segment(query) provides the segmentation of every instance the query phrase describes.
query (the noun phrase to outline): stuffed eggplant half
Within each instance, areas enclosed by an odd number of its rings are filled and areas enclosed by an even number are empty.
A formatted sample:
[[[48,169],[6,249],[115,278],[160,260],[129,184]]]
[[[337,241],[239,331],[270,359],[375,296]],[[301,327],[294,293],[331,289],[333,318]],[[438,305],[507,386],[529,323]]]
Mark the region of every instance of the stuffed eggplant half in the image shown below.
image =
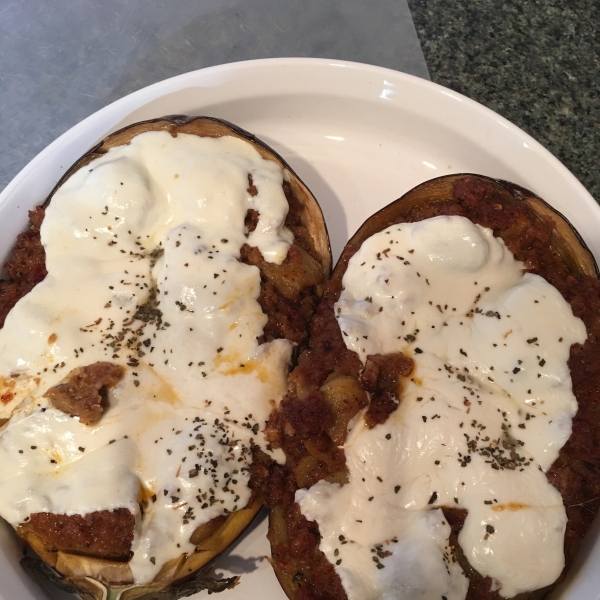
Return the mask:
[[[285,391],[289,366],[305,341],[307,326],[330,269],[331,257],[323,217],[314,197],[281,158],[253,136],[229,124],[210,118],[169,117],[135,124],[109,136],[72,167],[42,206],[30,213],[30,227],[17,240],[0,285],[0,513],[43,561],[40,568],[64,588],[88,598],[175,598],[205,588],[216,592],[236,581],[190,580],[244,530],[263,504],[254,479],[272,452],[262,433],[269,415]]]
[[[579,543],[597,513],[600,496],[598,391],[600,387],[600,284],[594,259],[568,222],[537,197],[519,187],[483,177],[466,175],[445,177],[422,184],[369,219],[345,247],[313,320],[309,347],[290,377],[290,390],[270,420],[266,436],[286,453],[286,466],[273,465],[264,489],[271,511],[269,535],[275,571],[287,595],[295,600],[440,599],[544,598],[565,575]]]

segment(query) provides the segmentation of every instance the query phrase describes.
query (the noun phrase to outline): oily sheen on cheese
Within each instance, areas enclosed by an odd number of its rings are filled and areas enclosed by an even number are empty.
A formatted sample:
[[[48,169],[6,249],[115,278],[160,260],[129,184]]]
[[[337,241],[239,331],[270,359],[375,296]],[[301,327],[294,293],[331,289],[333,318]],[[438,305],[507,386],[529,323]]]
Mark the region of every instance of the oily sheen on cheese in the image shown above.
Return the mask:
[[[0,515],[16,527],[36,511],[72,515],[119,508],[130,509],[137,521],[130,565],[136,584],[151,581],[165,561],[195,549],[189,535],[203,522],[246,506],[251,494],[248,486],[251,443],[264,445],[258,432],[285,388],[292,343],[282,339],[258,345],[267,318],[257,301],[260,290],[259,269],[238,261],[243,243],[258,247],[267,262],[282,264],[294,236],[283,224],[289,208],[282,187],[284,171],[245,142],[232,137],[204,138],[193,135],[146,132],[94,161],[71,176],[51,199],[41,230],[48,271],[47,278],[13,308],[0,332],[0,383],[13,399],[0,405],[0,419],[11,419],[0,433]],[[125,376],[109,393],[109,406],[98,423],[88,426],[52,407],[43,393],[63,380],[73,369],[102,361],[125,366]],[[256,229],[247,236],[244,220],[249,208],[261,214]],[[139,500],[148,499],[146,513],[140,514]],[[258,194],[249,194],[249,174]]]
[[[440,598],[464,600],[469,583],[448,546],[450,529],[439,506],[468,509],[468,514],[458,541],[470,564],[482,575],[491,577],[501,596],[510,597],[554,583],[564,567],[563,538],[567,517],[560,494],[544,477],[571,433],[571,420],[577,410],[567,363],[571,344],[585,342],[586,329],[557,290],[537,275],[523,274],[523,267],[491,232],[462,217],[437,217],[423,222],[394,225],[366,240],[351,260],[343,279],[343,290],[334,310],[346,345],[365,362],[367,355],[403,352],[413,358],[416,367],[405,385],[398,409],[382,424],[369,430],[362,419],[355,419],[344,447],[350,482],[342,486],[321,480],[309,489],[299,489],[295,496],[306,519],[317,521],[322,538],[320,547],[339,575],[349,600],[384,598]]]

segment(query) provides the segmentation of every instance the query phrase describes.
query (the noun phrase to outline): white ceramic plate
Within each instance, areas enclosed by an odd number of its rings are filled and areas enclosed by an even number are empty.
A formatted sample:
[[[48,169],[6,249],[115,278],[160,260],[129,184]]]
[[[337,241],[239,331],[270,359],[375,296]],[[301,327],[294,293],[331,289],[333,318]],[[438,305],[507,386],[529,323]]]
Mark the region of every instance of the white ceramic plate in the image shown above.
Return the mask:
[[[133,122],[169,114],[207,115],[227,119],[256,134],[284,157],[318,197],[328,223],[335,260],[349,237],[367,217],[422,181],[450,173],[473,172],[513,181],[539,194],[573,223],[598,259],[600,255],[600,208],[572,174],[537,142],[502,117],[459,94],[423,80],[383,68],[345,62],[314,59],[271,59],[224,65],[185,74],[138,91],[99,111],[68,131],[36,157],[0,194],[0,260],[5,256],[18,233],[26,226],[27,210],[44,199],[64,172],[77,158],[107,134]],[[242,575],[241,585],[220,595],[219,600],[285,599],[265,557],[268,552],[265,515],[214,565],[217,573]],[[4,523],[0,523],[0,600],[38,600],[47,596],[22,573],[18,563],[21,547]],[[599,599],[600,571],[594,567],[600,560],[598,526],[591,533],[567,584],[552,597],[560,600]],[[62,599],[72,597],[45,587],[48,597]]]

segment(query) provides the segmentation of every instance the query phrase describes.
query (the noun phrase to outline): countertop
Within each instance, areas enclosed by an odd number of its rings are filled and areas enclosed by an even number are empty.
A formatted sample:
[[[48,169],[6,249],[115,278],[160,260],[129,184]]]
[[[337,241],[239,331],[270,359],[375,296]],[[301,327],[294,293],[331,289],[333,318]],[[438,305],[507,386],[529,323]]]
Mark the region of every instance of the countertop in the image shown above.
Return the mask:
[[[347,60],[382,66],[428,78],[428,73],[406,0],[379,0],[368,4],[359,0],[192,0],[111,0],[93,1],[71,0],[8,0],[0,4],[0,185],[0,191],[39,152],[60,135],[84,118],[123,96],[154,83],[187,72],[234,61],[278,57],[316,57]]]
[[[600,203],[600,169],[597,162],[600,152],[600,40],[598,34],[600,7],[598,0],[534,0],[530,1],[516,0],[455,0],[449,4],[446,0],[408,0],[432,81],[464,94],[494,110],[526,131],[563,162]]]

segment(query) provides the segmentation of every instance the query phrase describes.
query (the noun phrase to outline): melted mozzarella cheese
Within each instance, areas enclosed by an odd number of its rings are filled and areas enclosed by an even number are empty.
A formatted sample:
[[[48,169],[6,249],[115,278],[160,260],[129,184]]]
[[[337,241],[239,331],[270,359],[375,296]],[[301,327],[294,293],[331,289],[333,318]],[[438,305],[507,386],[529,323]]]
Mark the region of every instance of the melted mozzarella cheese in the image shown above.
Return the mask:
[[[563,545],[566,515],[561,496],[544,476],[571,433],[571,421],[577,409],[567,364],[571,344],[585,342],[586,329],[557,290],[537,275],[523,274],[523,267],[491,232],[461,217],[439,217],[416,223],[395,225],[367,239],[350,261],[335,313],[347,347],[358,353],[364,363],[369,354],[404,352],[415,360],[415,369],[404,385],[400,405],[385,423],[369,429],[361,418],[352,426],[344,447],[350,482],[343,486],[322,481],[307,490],[298,490],[296,498],[305,517],[318,523],[322,536],[321,549],[335,566],[350,600],[440,598],[464,600],[469,582],[447,546],[450,530],[440,506],[469,510],[458,541],[469,563],[482,575],[491,577],[504,598],[543,587],[556,581],[564,566]]]
[[[292,344],[286,340],[257,344],[267,320],[257,300],[260,290],[260,270],[238,261],[242,244],[256,245],[268,262],[281,264],[294,237],[283,225],[289,208],[282,189],[284,174],[277,164],[262,158],[252,146],[231,136],[215,139],[182,134],[174,137],[163,131],[139,134],[128,145],[115,148],[72,175],[51,199],[41,230],[49,275],[14,307],[0,333],[0,380],[5,402],[0,403],[0,418],[11,418],[0,434],[0,514],[16,527],[36,511],[70,515],[127,507],[137,518],[131,567],[136,583],[151,581],[165,561],[195,549],[188,538],[199,524],[247,505],[251,443],[265,444],[258,433],[285,389]],[[98,423],[89,427],[52,407],[43,395],[75,368],[104,360],[125,366],[127,375],[109,393],[109,406]],[[260,212],[257,228],[248,235],[244,221],[249,208]],[[249,175],[258,192],[254,197],[249,193]],[[148,500],[142,519],[138,502]]]

